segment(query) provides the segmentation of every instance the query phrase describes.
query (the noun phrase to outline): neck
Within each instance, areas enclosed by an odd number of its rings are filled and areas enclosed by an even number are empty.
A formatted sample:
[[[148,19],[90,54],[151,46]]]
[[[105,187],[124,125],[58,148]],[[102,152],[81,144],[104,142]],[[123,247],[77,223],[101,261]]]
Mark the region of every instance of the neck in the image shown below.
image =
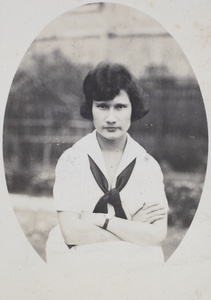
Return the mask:
[[[127,136],[126,134],[118,139],[112,140],[107,139],[102,136],[97,132],[97,139],[101,149],[104,152],[123,152],[127,141]]]

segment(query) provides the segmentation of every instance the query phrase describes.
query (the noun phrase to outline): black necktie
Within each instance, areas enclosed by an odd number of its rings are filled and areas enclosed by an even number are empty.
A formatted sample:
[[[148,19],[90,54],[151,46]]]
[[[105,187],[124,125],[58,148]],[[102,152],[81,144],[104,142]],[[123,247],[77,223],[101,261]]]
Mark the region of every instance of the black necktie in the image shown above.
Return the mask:
[[[95,179],[101,189],[105,194],[100,198],[95,207],[93,212],[96,213],[107,213],[108,211],[107,207],[108,203],[112,205],[114,208],[115,212],[115,216],[120,218],[127,219],[126,215],[122,206],[119,192],[124,188],[128,181],[135,165],[136,159],[135,159],[121,172],[117,178],[116,185],[117,186],[109,191],[108,188],[108,183],[104,175],[96,164],[89,155],[88,155],[90,166],[90,168]]]

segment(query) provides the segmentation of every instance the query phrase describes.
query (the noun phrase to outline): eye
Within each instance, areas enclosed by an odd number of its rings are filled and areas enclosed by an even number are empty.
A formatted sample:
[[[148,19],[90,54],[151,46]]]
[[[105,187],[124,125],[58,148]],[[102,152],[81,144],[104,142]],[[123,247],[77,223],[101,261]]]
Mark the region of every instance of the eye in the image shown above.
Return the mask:
[[[107,108],[108,106],[104,103],[97,103],[96,106],[98,108],[102,110],[108,109]]]
[[[122,104],[117,104],[116,107],[117,110],[121,110],[127,107],[126,105]]]

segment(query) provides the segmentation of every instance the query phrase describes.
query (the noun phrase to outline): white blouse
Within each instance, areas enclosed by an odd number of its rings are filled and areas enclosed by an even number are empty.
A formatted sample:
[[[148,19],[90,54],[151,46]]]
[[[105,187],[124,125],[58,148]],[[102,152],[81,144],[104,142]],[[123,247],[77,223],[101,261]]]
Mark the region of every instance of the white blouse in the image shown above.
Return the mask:
[[[68,211],[80,213],[84,211],[92,212],[96,204],[103,193],[94,178],[89,165],[88,155],[93,159],[107,179],[108,179],[105,163],[99,144],[96,137],[96,130],[80,140],[62,154],[58,162],[56,169],[56,178],[54,188],[55,207],[57,211]],[[120,193],[122,205],[129,220],[145,203],[163,203],[168,209],[168,204],[164,190],[163,177],[160,167],[156,160],[146,152],[144,148],[141,146],[127,134],[127,143],[120,163],[113,181],[112,188],[114,188],[119,174],[136,158],[136,163],[128,182]],[[108,210],[113,210],[113,207],[109,204]]]

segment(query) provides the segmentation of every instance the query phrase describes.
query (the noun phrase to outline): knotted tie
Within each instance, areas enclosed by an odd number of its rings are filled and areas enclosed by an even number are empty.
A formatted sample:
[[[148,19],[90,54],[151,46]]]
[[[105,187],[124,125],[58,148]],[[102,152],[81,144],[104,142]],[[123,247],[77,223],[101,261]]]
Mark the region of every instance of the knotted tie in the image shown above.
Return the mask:
[[[136,159],[135,159],[121,172],[117,178],[116,185],[117,186],[109,191],[108,183],[107,180],[104,175],[96,164],[89,155],[88,155],[90,166],[91,171],[96,181],[101,189],[105,194],[100,198],[95,207],[93,212],[96,213],[107,213],[108,211],[107,205],[110,204],[114,207],[115,212],[115,216],[120,218],[127,219],[126,215],[122,206],[119,192],[124,188],[128,181],[135,165]]]

